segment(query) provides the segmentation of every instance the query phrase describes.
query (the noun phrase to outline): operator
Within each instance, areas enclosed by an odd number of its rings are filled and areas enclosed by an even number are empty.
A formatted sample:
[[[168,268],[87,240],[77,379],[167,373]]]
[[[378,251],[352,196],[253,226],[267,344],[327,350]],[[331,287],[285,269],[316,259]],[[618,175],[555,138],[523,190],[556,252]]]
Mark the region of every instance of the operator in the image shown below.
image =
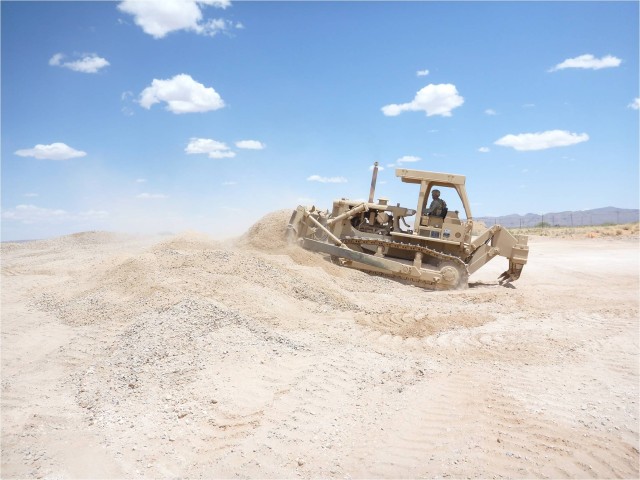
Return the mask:
[[[436,217],[444,217],[447,209],[445,200],[440,199],[440,191],[435,188],[432,192],[432,201],[428,209],[425,209],[423,213],[425,215],[432,215]]]

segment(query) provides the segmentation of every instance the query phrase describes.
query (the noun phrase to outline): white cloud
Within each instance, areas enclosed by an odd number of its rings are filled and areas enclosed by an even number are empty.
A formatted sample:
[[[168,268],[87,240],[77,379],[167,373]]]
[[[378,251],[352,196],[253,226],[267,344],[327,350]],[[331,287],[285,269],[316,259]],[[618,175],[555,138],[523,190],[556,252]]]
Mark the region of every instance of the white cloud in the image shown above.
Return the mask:
[[[29,192],[22,195],[25,197],[32,198],[37,197],[40,195],[37,193]]]
[[[236,156],[235,152],[231,151],[225,143],[210,139],[198,138],[191,138],[189,143],[185,149],[186,154],[207,154],[211,158],[215,159],[232,158]]]
[[[185,152],[189,154],[198,154],[209,153],[213,151],[222,151],[227,150],[230,148],[222,142],[210,139],[198,138],[193,137],[185,149]]]
[[[94,54],[86,54],[79,59],[74,61],[66,62],[62,61],[65,55],[61,53],[54,54],[49,61],[49,65],[63,67],[75,71],[85,73],[96,73],[101,69],[110,65],[110,63],[105,59]]]
[[[416,72],[416,75],[420,77],[424,76],[428,76],[429,74],[429,70],[427,69],[423,70],[420,70]]]
[[[135,101],[133,92],[129,91],[126,91],[121,94],[121,100],[124,104],[121,109],[122,113],[127,116],[133,116],[134,112],[130,105]]]
[[[106,211],[100,210],[91,210],[74,214],[62,209],[54,209],[39,207],[35,205],[27,204],[16,205],[14,209],[7,210],[2,213],[2,219],[9,221],[17,221],[24,224],[47,223],[53,223],[65,221],[74,221],[105,218],[110,214]]]
[[[452,84],[430,84],[418,91],[414,99],[410,102],[402,104],[392,104],[381,107],[385,116],[396,116],[405,111],[424,111],[427,116],[441,115],[447,117],[451,116],[451,111],[464,103],[464,98],[458,94],[456,87]]]
[[[166,195],[158,193],[145,193],[137,194],[136,198],[143,199],[161,199],[168,198]]]
[[[243,149],[247,149],[260,150],[266,148],[266,145],[256,140],[242,140],[235,143],[236,147]]]
[[[86,73],[96,73],[101,69],[111,64],[107,60],[96,55],[92,55],[90,56],[86,56],[76,61],[64,63],[63,66],[75,71]]]
[[[396,161],[397,164],[409,163],[413,163],[417,162],[421,160],[421,158],[416,156],[405,156],[398,158]]]
[[[522,151],[542,150],[557,147],[568,146],[587,141],[589,140],[589,136],[585,133],[579,134],[561,130],[553,130],[549,131],[534,133],[525,133],[516,135],[510,134],[503,137],[494,142],[497,145],[514,148],[515,150]]]
[[[606,68],[618,67],[623,62],[619,58],[609,55],[603,57],[599,59],[590,54],[585,54],[574,58],[570,58],[565,60],[549,70],[549,72],[571,68],[588,69],[592,69],[596,70]]]
[[[531,103],[527,103],[529,104],[525,104],[524,103],[523,108],[534,108],[535,106],[535,104]]]
[[[628,106],[628,108],[639,110],[640,108],[640,97],[636,97]]]
[[[484,112],[486,115],[493,116],[497,115],[497,112],[495,110],[491,109],[486,109]]]
[[[220,33],[227,33],[234,28],[241,29],[245,28],[240,24],[235,24],[231,21],[224,19],[211,19],[206,22],[195,29],[196,33],[203,35],[212,37]]]
[[[383,171],[384,169],[385,168],[381,165],[378,165],[378,171]],[[373,171],[374,167],[374,165],[370,165],[369,168],[370,171]]]
[[[166,109],[176,114],[203,112],[220,109],[224,107],[225,103],[217,92],[211,87],[206,87],[202,84],[196,81],[189,74],[179,74],[170,79],[164,80],[154,79],[151,85],[143,90],[140,95],[139,103],[143,108],[150,109],[152,105],[161,102],[167,102]]]
[[[57,53],[53,55],[49,61],[49,65],[55,66],[59,66],[62,64],[62,60],[65,56],[61,53]]]
[[[322,183],[347,183],[347,179],[343,177],[322,177],[318,175],[312,175],[307,178],[307,181],[314,181]]]
[[[139,178],[134,181],[137,183],[146,183],[147,181],[147,180],[143,178]]]
[[[197,3],[200,3],[204,5],[215,6],[213,7],[225,9],[230,6],[231,6],[231,0],[197,0]]]
[[[485,153],[487,153],[491,150],[487,147],[480,147],[478,150],[478,152]]]
[[[134,22],[143,29],[143,31],[157,39],[162,38],[171,32],[183,30],[190,31],[200,34],[212,36],[230,27],[234,23],[221,19],[203,21],[203,16],[200,5],[211,5],[223,9],[231,5],[230,0],[172,0],[152,1],[124,0],[118,5],[118,9],[134,17]],[[220,26],[224,23],[224,29]]]
[[[221,185],[226,186],[232,186],[237,185],[237,182],[235,181],[226,181],[221,183],[223,184]]]
[[[37,159],[54,160],[67,160],[73,158],[83,157],[86,156],[86,152],[77,150],[62,143],[57,142],[49,145],[36,144],[36,146],[30,149],[22,149],[15,152],[16,155],[24,157],[33,157]]]
[[[18,205],[13,209],[5,211],[2,215],[3,219],[13,221],[19,221],[23,223],[35,223],[41,221],[47,221],[65,219],[69,218],[69,213],[61,209],[50,209],[38,207],[34,205]]]

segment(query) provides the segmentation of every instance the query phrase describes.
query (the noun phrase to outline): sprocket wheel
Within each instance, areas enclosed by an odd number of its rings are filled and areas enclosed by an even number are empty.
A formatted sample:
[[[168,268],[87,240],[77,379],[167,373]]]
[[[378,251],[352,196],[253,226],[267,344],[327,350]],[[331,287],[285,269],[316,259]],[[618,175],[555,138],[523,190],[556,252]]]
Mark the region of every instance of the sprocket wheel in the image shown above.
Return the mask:
[[[447,260],[438,263],[438,267],[442,273],[443,279],[449,285],[453,286],[450,288],[459,289],[464,289],[468,288],[468,274],[465,268],[455,262]]]

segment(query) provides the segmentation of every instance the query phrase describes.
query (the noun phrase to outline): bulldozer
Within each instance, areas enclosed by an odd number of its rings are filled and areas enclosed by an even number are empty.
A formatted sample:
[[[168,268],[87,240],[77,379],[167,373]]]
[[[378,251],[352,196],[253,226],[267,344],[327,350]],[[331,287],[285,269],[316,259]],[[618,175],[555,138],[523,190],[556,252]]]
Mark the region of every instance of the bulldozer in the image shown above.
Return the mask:
[[[286,238],[307,250],[327,255],[336,264],[385,276],[429,290],[447,290],[467,288],[469,277],[493,258],[499,256],[507,258],[510,266],[498,278],[500,285],[509,285],[520,277],[528,256],[528,237],[524,235],[513,235],[501,225],[494,225],[479,233],[474,231],[474,224],[463,175],[397,168],[395,174],[402,182],[419,185],[417,208],[413,209],[390,204],[388,199],[380,198],[374,203],[378,166],[377,161],[374,165],[368,201],[343,199],[334,200],[331,212],[301,205],[294,210],[287,226]],[[456,192],[466,217],[460,218],[460,211],[441,208],[432,213],[428,207],[429,195],[438,188],[444,188]],[[416,215],[412,226],[405,220]]]

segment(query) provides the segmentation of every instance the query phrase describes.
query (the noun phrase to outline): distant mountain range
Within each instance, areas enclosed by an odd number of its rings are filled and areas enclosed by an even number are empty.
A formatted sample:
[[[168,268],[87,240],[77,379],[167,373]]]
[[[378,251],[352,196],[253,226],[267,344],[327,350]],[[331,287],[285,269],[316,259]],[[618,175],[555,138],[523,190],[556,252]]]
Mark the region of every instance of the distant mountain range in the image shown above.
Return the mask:
[[[574,226],[591,225],[614,224],[632,223],[640,221],[640,210],[636,209],[624,209],[613,207],[604,207],[595,209],[579,211],[567,211],[550,213],[538,214],[529,213],[524,215],[515,214],[496,217],[475,217],[474,221],[479,221],[484,222],[488,227],[496,223],[509,228],[540,226],[542,223],[545,226]]]

